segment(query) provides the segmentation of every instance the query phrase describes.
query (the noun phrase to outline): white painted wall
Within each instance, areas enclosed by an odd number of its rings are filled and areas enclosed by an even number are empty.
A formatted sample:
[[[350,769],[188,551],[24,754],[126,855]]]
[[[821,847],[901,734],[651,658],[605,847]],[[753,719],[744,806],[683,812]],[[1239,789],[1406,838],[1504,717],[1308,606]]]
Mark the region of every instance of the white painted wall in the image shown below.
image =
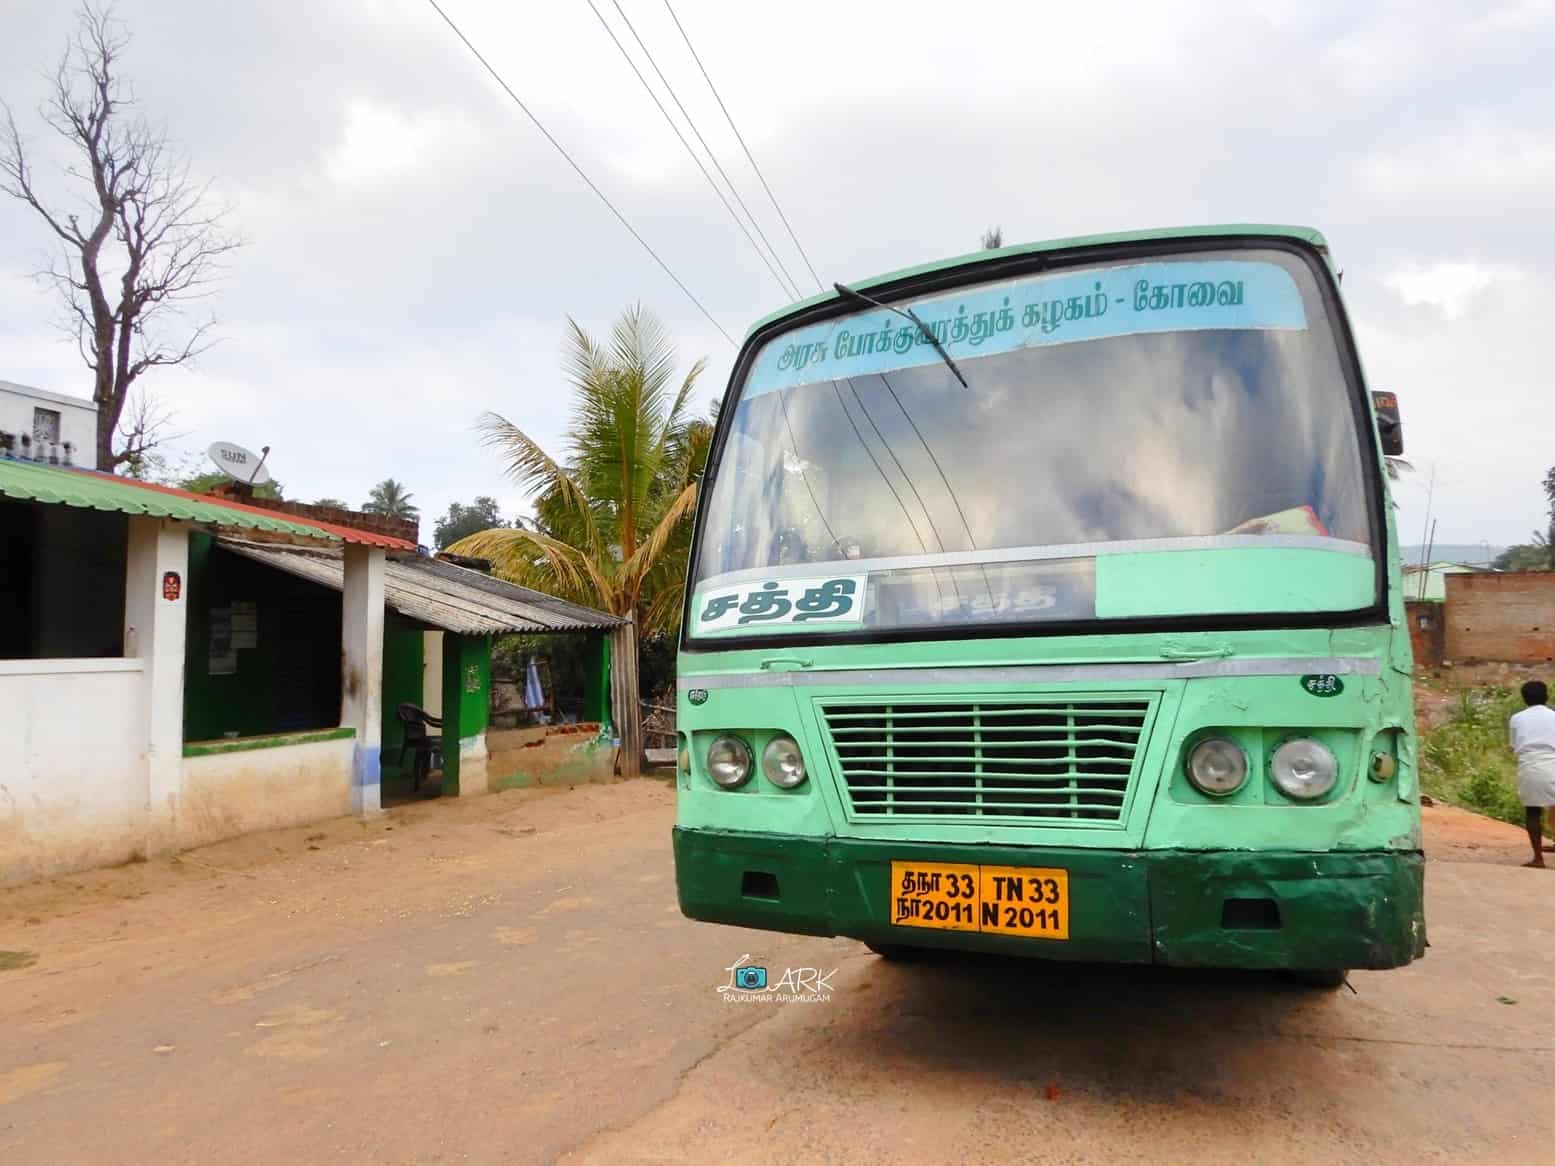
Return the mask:
[[[96,468],[95,452],[96,434],[96,408],[91,400],[67,396],[6,381],[0,381],[0,432],[32,435],[35,409],[51,410],[60,414],[61,441],[72,442],[74,464],[88,468]]]
[[[140,853],[145,837],[145,721],[143,667],[138,659],[91,659],[87,660],[0,660],[0,884],[122,862]]]
[[[353,765],[352,809],[364,818],[381,812],[380,758],[382,699],[382,665],[386,555],[382,548],[348,544],[344,549],[342,608],[342,691],[341,726],[352,726],[356,732]]]
[[[443,643],[444,633],[440,631],[426,631],[424,635],[424,663],[422,708],[433,717],[441,718],[443,706]]]
[[[459,753],[458,796],[463,797],[484,795],[490,791],[488,767],[488,753],[485,731],[474,736],[459,738]],[[444,748],[448,747],[446,740]]]
[[[322,741],[183,758],[182,791],[177,818],[177,847],[190,848],[249,832],[307,824],[352,813],[353,738]]]
[[[147,854],[164,853],[177,845],[183,735],[185,646],[187,617],[187,586],[180,586],[177,597],[170,600],[163,592],[163,576],[170,572],[187,582],[189,525],[148,516],[133,516],[129,524],[126,564],[124,635],[126,657],[138,659],[143,665],[145,719],[141,728],[144,756],[142,802],[147,814]]]
[[[378,810],[384,551],[376,548],[347,547],[343,620],[343,717],[355,737],[183,757],[182,735],[184,650],[187,615],[188,524],[136,515],[130,520],[124,577],[124,658],[0,660],[0,885],[194,847],[247,832],[303,824],[351,813],[372,814]],[[162,587],[169,573],[185,582],[173,598]]]
[[[139,660],[79,660],[71,661],[0,661],[0,886],[118,863],[168,849],[187,849],[254,831],[307,824],[351,813],[354,740],[345,738],[180,759],[178,793],[155,813],[148,813],[143,668]]]

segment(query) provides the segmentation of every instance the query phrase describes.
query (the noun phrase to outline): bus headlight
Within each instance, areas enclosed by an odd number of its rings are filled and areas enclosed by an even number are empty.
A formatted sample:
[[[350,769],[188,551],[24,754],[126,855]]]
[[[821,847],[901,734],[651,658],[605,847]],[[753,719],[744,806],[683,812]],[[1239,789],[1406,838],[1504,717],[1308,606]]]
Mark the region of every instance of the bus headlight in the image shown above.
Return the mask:
[[[792,736],[780,735],[773,738],[763,751],[762,763],[765,776],[774,784],[785,789],[795,788],[806,780],[806,772],[800,748]]]
[[[1308,801],[1323,797],[1334,787],[1338,774],[1337,762],[1332,752],[1320,742],[1311,738],[1294,738],[1283,743],[1274,752],[1271,763],[1271,775],[1274,782],[1284,794],[1296,800]]]
[[[753,764],[752,752],[744,741],[735,736],[720,736],[709,745],[707,756],[708,773],[716,784],[725,789],[734,789],[744,784],[751,775]]]
[[[1232,794],[1243,785],[1247,774],[1247,761],[1245,753],[1237,744],[1224,738],[1209,738],[1196,745],[1189,755],[1187,775],[1194,786],[1207,795],[1221,797]]]

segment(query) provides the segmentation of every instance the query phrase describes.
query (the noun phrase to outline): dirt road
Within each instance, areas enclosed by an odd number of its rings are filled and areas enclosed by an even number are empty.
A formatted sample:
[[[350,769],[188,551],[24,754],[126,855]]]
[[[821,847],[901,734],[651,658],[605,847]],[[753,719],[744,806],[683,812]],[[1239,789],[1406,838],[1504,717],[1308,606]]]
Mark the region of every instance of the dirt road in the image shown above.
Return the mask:
[[[886,966],[852,942],[780,937],[689,923],[676,912],[668,844],[672,790],[649,781],[568,791],[527,791],[402,809],[376,821],[254,836],[184,856],[0,893],[0,1162],[18,1163],[874,1161],[945,1162],[1555,1161],[1555,871],[1522,870],[1519,831],[1452,810],[1428,811],[1430,956],[1404,972],[1354,975],[1355,993],[1314,994],[1269,977],[985,961]],[[745,953],[770,969],[817,968],[827,1001],[732,1005],[716,991]]]

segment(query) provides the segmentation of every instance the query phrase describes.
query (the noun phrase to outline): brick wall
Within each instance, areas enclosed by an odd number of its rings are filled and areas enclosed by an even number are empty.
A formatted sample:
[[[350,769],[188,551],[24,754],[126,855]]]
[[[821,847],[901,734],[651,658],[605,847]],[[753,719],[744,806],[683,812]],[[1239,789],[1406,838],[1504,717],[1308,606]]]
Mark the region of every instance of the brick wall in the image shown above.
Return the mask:
[[[213,487],[208,491],[211,495],[278,512],[335,524],[419,543],[419,524],[417,520],[401,519],[363,512],[256,496],[246,498],[244,489],[240,484],[223,482]]]
[[[1482,660],[1527,663],[1555,662],[1555,572],[1458,573],[1446,576],[1446,615],[1445,658],[1454,662]]]
[[[1445,615],[1445,604],[1440,602],[1412,600],[1406,602],[1406,616],[1411,640],[1412,652],[1416,668],[1435,668],[1441,664],[1444,657],[1446,620]]]

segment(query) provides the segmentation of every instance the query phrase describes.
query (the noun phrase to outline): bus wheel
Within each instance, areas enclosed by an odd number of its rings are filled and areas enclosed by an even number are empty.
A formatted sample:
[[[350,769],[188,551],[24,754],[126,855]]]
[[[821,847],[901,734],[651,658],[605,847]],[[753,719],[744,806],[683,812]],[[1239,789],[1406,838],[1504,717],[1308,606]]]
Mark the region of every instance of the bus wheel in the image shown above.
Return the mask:
[[[1339,968],[1326,968],[1324,969],[1290,969],[1286,974],[1295,981],[1307,987],[1330,990],[1339,988],[1345,984],[1347,979],[1347,969]]]
[[[910,962],[922,959],[926,956],[925,949],[906,945],[886,943],[875,943],[866,941],[865,946],[873,953],[885,960],[893,962]]]

